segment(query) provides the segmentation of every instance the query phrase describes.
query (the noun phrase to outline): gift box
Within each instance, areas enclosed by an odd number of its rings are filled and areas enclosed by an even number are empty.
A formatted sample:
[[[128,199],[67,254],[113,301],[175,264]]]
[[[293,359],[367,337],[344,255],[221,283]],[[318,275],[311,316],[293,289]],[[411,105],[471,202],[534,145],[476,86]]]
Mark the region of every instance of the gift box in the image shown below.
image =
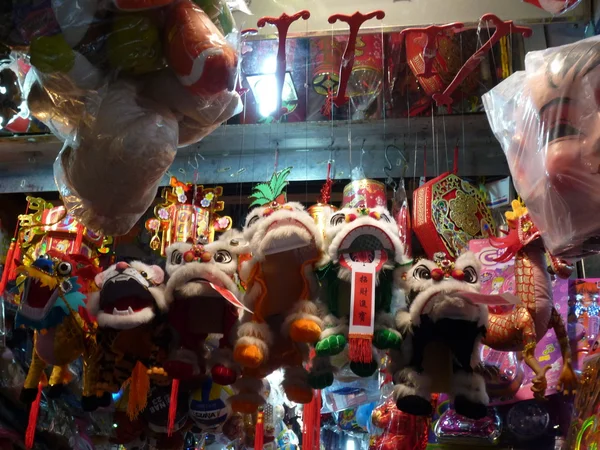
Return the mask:
[[[452,173],[445,173],[427,182],[415,190],[413,196],[413,229],[426,253],[431,260],[436,252],[443,252],[454,259],[462,250],[466,249],[470,240],[495,235],[495,226],[492,215],[486,204],[484,196],[475,186]]]

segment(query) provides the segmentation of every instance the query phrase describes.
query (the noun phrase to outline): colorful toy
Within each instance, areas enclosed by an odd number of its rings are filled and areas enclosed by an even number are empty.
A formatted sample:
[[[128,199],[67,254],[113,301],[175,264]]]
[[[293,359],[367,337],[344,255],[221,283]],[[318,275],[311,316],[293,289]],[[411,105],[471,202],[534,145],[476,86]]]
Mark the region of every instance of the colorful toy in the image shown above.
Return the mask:
[[[510,227],[510,233],[505,238],[491,238],[490,241],[495,247],[505,249],[499,261],[503,263],[515,257],[516,295],[522,302],[507,313],[490,314],[487,332],[482,342],[494,349],[504,351],[522,351],[525,363],[535,372],[536,376],[533,380],[532,390],[536,398],[543,398],[547,385],[545,374],[550,366],[542,367],[534,355],[536,344],[550,328],[554,329],[560,345],[563,362],[563,367],[559,380],[559,389],[568,393],[576,389],[577,379],[572,367],[570,346],[563,319],[555,308],[552,298],[552,287],[543,247],[540,241],[541,234],[529,215],[528,210],[519,200],[512,201],[513,211],[505,213]],[[555,274],[567,278],[573,269],[562,261],[549,255],[550,267]]]
[[[239,311],[244,306],[240,302],[240,288],[237,276],[238,259],[246,249],[241,233],[234,230],[224,234],[216,241],[206,245],[179,242],[170,245],[167,249],[167,259],[166,270],[169,276],[165,291],[166,303],[169,309],[169,322],[175,334],[169,357],[165,363],[165,368],[171,377],[178,379],[187,379],[203,375],[207,365],[215,382],[222,385],[229,385],[236,381],[238,370],[232,359],[233,340]],[[205,360],[204,342],[209,333],[223,334],[218,350],[213,351],[209,359]]]
[[[394,288],[393,269],[398,265],[406,264],[408,260],[404,253],[404,248],[399,239],[400,232],[398,226],[385,206],[386,200],[384,187],[373,180],[360,180],[359,184],[364,185],[365,192],[375,192],[370,195],[361,195],[362,190],[356,191],[354,195],[345,195],[345,204],[341,210],[331,215],[325,234],[326,246],[330,262],[318,271],[324,289],[320,299],[324,304],[326,326],[315,347],[317,356],[331,356],[341,353],[348,342],[351,369],[359,376],[371,376],[379,365],[373,355],[372,346],[381,350],[400,347],[402,340],[399,332],[395,330],[391,310],[392,297]]]
[[[282,367],[286,370],[282,385],[288,398],[297,403],[309,403],[314,395],[308,383],[308,374],[302,364],[308,359],[308,345],[317,341],[325,325],[319,316],[316,303],[318,285],[314,272],[317,263],[322,256],[323,237],[311,217],[301,204],[286,201],[285,187],[291,167],[274,174],[268,183],[260,184],[254,188],[251,206],[256,206],[247,217],[243,236],[248,243],[251,259],[242,263],[240,275],[247,287],[243,302],[254,314],[244,314],[234,351],[234,359],[244,367],[244,376],[238,387],[238,394],[231,399],[234,410],[252,412],[264,401],[258,393],[262,385],[259,379],[276,369]]]
[[[78,254],[78,265],[74,266],[58,253],[39,256],[30,266],[21,266],[16,270],[27,275],[21,306],[16,317],[15,326],[34,329],[34,349],[31,362],[21,395],[21,400],[32,405],[26,436],[27,447],[31,448],[33,444],[42,388],[45,383],[44,369],[49,365],[54,366],[48,382],[50,389],[49,395],[60,395],[61,387],[70,381],[69,365],[82,355],[84,360],[83,391],[82,405],[85,410],[92,410],[101,405],[106,405],[110,400],[108,396],[97,397],[94,389],[95,379],[94,359],[97,353],[93,324],[86,313],[84,300],[85,296],[81,291],[82,285],[78,284],[79,279],[92,279],[98,269],[88,260]]]
[[[396,355],[392,371],[395,383],[394,394],[398,409],[410,414],[427,416],[432,414],[430,399],[431,392],[445,392],[451,395],[457,413],[473,419],[486,417],[488,400],[483,376],[473,371],[479,358],[479,344],[485,335],[488,316],[487,306],[473,301],[479,292],[480,284],[479,274],[480,266],[474,254],[468,252],[461,255],[452,263],[444,253],[436,254],[436,260],[419,260],[407,273],[400,268],[397,273],[407,295],[408,310],[401,309],[396,316],[396,327],[406,334],[401,356]]]
[[[236,50],[228,43],[204,11],[190,0],[178,0],[169,11],[164,33],[166,37],[165,53],[170,66],[177,75],[182,85],[187,87],[195,95],[213,95],[220,92],[234,89],[237,73],[237,66],[238,62]]]
[[[160,267],[147,265],[138,261],[127,263],[123,261],[113,265],[95,277],[95,281],[100,290],[91,294],[88,301],[88,308],[91,314],[97,318],[98,328],[97,340],[100,350],[98,365],[99,375],[96,389],[102,392],[117,393],[126,381],[130,380],[129,404],[128,413],[133,420],[145,406],[148,395],[149,383],[148,374],[162,375],[164,371],[160,368],[161,357],[160,350],[166,351],[168,343],[164,328],[156,318],[157,313],[167,310],[161,285],[164,279],[164,273]]]

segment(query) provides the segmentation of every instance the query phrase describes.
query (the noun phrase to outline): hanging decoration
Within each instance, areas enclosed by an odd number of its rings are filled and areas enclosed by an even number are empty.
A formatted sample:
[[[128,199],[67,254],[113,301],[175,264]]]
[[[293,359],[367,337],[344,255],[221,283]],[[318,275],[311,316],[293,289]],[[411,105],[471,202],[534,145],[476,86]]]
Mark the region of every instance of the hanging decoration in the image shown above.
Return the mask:
[[[485,198],[477,187],[459,177],[454,173],[445,173],[427,182],[415,190],[413,194],[413,225],[414,231],[429,258],[433,258],[434,253],[442,252],[452,258],[457,257],[463,250],[467,249],[469,240],[495,235],[495,225],[492,215],[485,202]]]
[[[269,182],[258,184],[253,190],[251,208],[244,229],[244,238],[249,246],[250,259],[242,263],[240,274],[242,281],[246,283],[245,305],[255,313],[243,316],[234,350],[234,358],[244,369],[238,392],[232,399],[233,410],[244,412],[255,412],[257,407],[264,402],[260,394],[262,387],[260,379],[277,369],[284,368],[283,388],[289,400],[304,404],[309,403],[313,397],[313,392],[308,382],[308,374],[303,364],[308,356],[308,344],[316,343],[323,328],[323,323],[315,303],[318,293],[318,284],[314,274],[315,267],[322,255],[323,239],[312,218],[301,204],[287,201],[286,186],[291,167],[273,174]],[[279,325],[275,325],[272,319],[278,315],[282,320]]]
[[[445,87],[444,91],[433,94],[433,99],[438,106],[445,106],[450,113],[452,104],[453,102],[452,95],[461,84],[479,65],[487,52],[503,37],[513,33],[519,33],[526,38],[532,36],[532,31],[529,27],[514,25],[512,21],[504,21],[493,14],[485,14],[480,18],[480,23],[491,22],[495,29],[492,35],[465,63],[448,86]]]
[[[327,358],[341,353],[347,345],[349,350],[350,369],[358,376],[371,376],[379,366],[373,347],[380,350],[398,349],[402,341],[400,334],[393,328],[391,315],[391,304],[394,287],[392,272],[395,266],[407,263],[403,247],[399,239],[399,230],[386,206],[387,202],[385,186],[373,180],[361,179],[350,183],[344,190],[344,203],[340,211],[332,214],[325,232],[326,249],[331,262],[318,270],[322,286],[322,309],[326,312],[325,327],[315,348],[317,356]],[[333,377],[321,379],[323,369],[316,364],[311,376],[316,388],[322,388],[325,381],[333,381]]]
[[[329,23],[333,24],[339,21],[345,22],[349,25],[350,31],[346,48],[343,54],[339,74],[339,83],[337,92],[332,99],[333,104],[340,107],[347,103],[349,99],[347,92],[348,85],[353,69],[355,61],[358,32],[363,23],[373,18],[381,20],[385,17],[385,12],[378,10],[365,14],[356,11],[353,15],[334,14],[328,18]]]
[[[284,84],[284,80],[286,75],[286,43],[287,35],[290,25],[301,18],[307,21],[310,17],[310,13],[306,9],[289,16],[285,13],[278,17],[263,17],[257,21],[257,27],[262,28],[268,23],[276,27],[278,31],[278,45],[277,60],[276,77],[277,101],[275,110],[272,114],[276,120],[288,112],[286,108],[282,108],[282,100]]]
[[[207,244],[214,240],[215,232],[224,232],[232,228],[232,219],[228,216],[220,216],[218,213],[224,210],[224,202],[218,199],[223,193],[222,187],[206,188],[202,185],[196,185],[181,182],[174,177],[170,178],[170,186],[163,189],[162,195],[163,202],[154,207],[154,217],[147,220],[144,227],[153,234],[149,243],[151,250],[159,251],[162,256],[166,256],[166,248],[175,242],[190,242],[196,244]]]
[[[517,305],[507,314],[490,314],[487,333],[482,342],[493,349],[503,351],[522,351],[524,360],[536,375],[532,383],[532,390],[536,398],[543,398],[547,387],[546,374],[550,366],[541,366],[534,353],[537,343],[551,327],[557,336],[560,347],[563,364],[559,382],[559,390],[569,393],[575,390],[578,382],[572,367],[571,350],[564,322],[554,304],[552,296],[552,286],[544,249],[540,242],[541,235],[539,230],[532,221],[527,209],[519,200],[514,200],[512,204],[513,210],[506,213],[510,229],[508,236],[501,238],[489,238],[494,247],[505,250],[497,261],[504,262],[515,259],[516,294],[522,303]],[[566,278],[570,276],[572,268],[563,261],[550,255],[548,258],[550,270],[556,275]]]

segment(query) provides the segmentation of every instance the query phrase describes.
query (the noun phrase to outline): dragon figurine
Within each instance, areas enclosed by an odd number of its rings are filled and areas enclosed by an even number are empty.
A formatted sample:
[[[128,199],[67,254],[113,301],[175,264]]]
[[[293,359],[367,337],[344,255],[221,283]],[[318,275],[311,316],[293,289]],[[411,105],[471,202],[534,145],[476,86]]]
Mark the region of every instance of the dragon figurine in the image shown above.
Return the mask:
[[[550,254],[546,260],[545,250],[542,243],[540,231],[532,221],[526,207],[518,200],[513,200],[512,205],[513,211],[506,212],[506,216],[510,229],[505,237],[489,239],[494,248],[504,249],[497,262],[506,262],[515,257],[516,293],[521,302],[506,314],[489,314],[489,321],[486,335],[482,342],[493,349],[501,351],[522,351],[525,363],[535,372],[532,388],[535,398],[543,398],[547,387],[546,373],[551,366],[542,367],[535,357],[536,345],[549,329],[553,329],[559,341],[563,364],[562,371],[559,380],[559,389],[567,393],[575,390],[578,382],[577,377],[572,367],[570,347],[566,329],[562,318],[553,303],[550,271],[560,277],[568,278],[573,268]]]
[[[90,282],[100,270],[88,259],[81,255],[66,255],[53,251],[39,257],[29,266],[22,265],[16,270],[26,275],[22,304],[16,316],[16,326],[34,329],[34,349],[31,363],[20,398],[27,403],[32,403],[38,395],[38,389],[44,377],[44,369],[49,365],[54,366],[48,382],[50,387],[49,396],[56,396],[60,394],[62,386],[68,383],[70,379],[68,365],[83,355],[84,364],[82,405],[85,410],[92,410],[99,406],[103,406],[111,400],[109,395],[96,396],[93,363],[96,354],[95,325],[89,318],[85,305],[87,291],[91,286]]]

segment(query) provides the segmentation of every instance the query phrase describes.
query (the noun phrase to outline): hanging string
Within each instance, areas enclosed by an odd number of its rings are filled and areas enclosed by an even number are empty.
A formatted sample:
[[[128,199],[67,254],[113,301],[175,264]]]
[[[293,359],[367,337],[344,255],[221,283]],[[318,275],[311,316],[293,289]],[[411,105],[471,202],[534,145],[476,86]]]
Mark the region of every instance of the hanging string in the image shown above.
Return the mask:
[[[448,152],[447,137],[445,119],[445,113],[443,116],[442,114],[443,124],[444,141],[445,147],[445,153],[446,167],[446,171],[447,173],[449,169]]]
[[[278,170],[279,156],[279,143],[277,140],[276,145],[274,160],[274,172],[277,172]]]
[[[423,179],[426,180],[427,176],[427,145],[425,141],[424,146],[424,162],[423,175]]]
[[[459,149],[459,143],[458,138],[456,144],[454,148],[453,163],[453,174],[458,174],[458,169]]]

